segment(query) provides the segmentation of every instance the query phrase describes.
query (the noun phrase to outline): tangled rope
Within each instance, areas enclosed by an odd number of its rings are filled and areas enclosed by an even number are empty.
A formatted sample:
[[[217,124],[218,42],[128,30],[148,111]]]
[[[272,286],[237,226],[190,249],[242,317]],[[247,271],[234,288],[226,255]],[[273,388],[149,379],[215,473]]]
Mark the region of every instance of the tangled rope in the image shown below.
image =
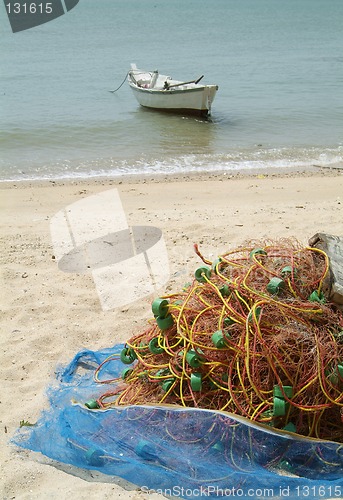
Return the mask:
[[[302,246],[294,241],[282,240],[276,243],[251,244],[224,254],[212,262],[204,258],[195,244],[195,250],[204,263],[195,273],[195,279],[180,292],[157,299],[151,304],[154,317],[145,331],[131,337],[120,355],[121,361],[129,366],[122,372],[122,381],[98,398],[96,407],[107,408],[113,405],[168,404],[227,411],[243,416],[253,421],[307,436],[343,442],[343,314],[325,299],[324,285],[329,273],[329,261],[327,255],[319,249]],[[118,381],[101,380],[101,369],[114,358],[110,357],[96,370],[95,379],[102,383],[113,383]]]

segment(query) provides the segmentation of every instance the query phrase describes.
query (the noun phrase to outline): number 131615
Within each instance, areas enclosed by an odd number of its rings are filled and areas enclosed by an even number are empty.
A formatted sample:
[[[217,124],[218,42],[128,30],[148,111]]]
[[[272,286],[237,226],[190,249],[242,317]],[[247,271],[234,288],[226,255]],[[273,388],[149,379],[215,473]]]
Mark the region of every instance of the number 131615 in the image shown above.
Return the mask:
[[[13,4],[10,3],[6,4],[6,7],[8,14],[44,14],[42,13],[48,14],[52,14],[52,2],[48,3],[25,3],[21,4],[17,2]]]

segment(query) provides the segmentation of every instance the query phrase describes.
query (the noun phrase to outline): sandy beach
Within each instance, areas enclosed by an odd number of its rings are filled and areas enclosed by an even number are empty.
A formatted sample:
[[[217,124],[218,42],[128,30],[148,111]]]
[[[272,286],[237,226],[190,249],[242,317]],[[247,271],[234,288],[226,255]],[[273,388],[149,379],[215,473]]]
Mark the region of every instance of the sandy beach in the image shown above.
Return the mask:
[[[317,170],[306,173],[257,175],[242,177],[219,175],[192,177],[141,179],[24,183],[4,183],[0,185],[1,253],[2,284],[1,289],[2,316],[1,343],[1,463],[0,496],[4,499],[121,499],[163,498],[156,494],[148,496],[137,489],[127,491],[117,484],[90,477],[84,480],[67,467],[55,467],[48,460],[15,447],[9,442],[21,421],[36,422],[42,410],[47,407],[46,389],[53,380],[56,367],[68,363],[81,348],[98,349],[122,342],[145,328],[147,319],[151,317],[151,294],[129,304],[105,309],[91,273],[63,272],[59,267],[50,224],[56,214],[78,202],[111,191],[120,198],[128,226],[151,226],[162,230],[170,268],[170,278],[158,291],[160,295],[177,290],[190,279],[201,261],[194,251],[193,244],[197,243],[204,255],[211,259],[250,240],[262,239],[295,238],[304,244],[318,231],[342,236],[343,170]]]

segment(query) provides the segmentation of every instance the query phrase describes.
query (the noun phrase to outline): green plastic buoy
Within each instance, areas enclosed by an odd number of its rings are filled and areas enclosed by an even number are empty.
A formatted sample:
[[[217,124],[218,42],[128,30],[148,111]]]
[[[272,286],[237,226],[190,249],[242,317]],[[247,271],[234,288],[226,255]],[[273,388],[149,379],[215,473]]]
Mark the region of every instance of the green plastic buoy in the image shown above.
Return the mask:
[[[310,295],[308,299],[309,301],[313,302],[324,303],[326,302],[324,294],[321,292],[320,291],[319,295],[317,291],[313,291]]]
[[[160,329],[162,330],[166,330],[172,326],[174,322],[173,318],[171,314],[166,315],[168,316],[162,318],[158,316],[156,319],[157,324]]]
[[[136,358],[136,355],[133,349],[129,348],[123,348],[120,355],[121,362],[125,364],[130,364],[134,362]]]
[[[255,316],[257,321],[258,320],[259,320],[262,310],[263,309],[259,306],[258,305],[255,309],[255,315],[253,313],[253,309],[249,312],[248,316],[248,320],[249,322],[252,321],[253,317]]]
[[[138,455],[146,460],[156,461],[158,455],[156,450],[152,443],[143,439],[141,439],[137,444],[134,451]]]
[[[254,256],[267,256],[267,252],[261,248],[256,248],[251,251],[249,255],[250,259],[251,260],[252,260]]]
[[[267,291],[272,295],[278,295],[285,287],[285,282],[281,279],[277,277],[273,277],[269,282],[267,285]]]
[[[124,380],[129,377],[129,376],[133,371],[133,369],[128,367],[124,369],[123,370],[121,373],[121,378]]]
[[[219,441],[215,443],[211,448],[213,451],[218,452],[223,452],[224,450],[224,446],[222,442],[220,441]]]
[[[95,449],[91,448],[89,449],[88,449],[85,455],[85,458],[88,464],[92,466],[103,466],[105,461],[104,458],[103,454],[104,452],[98,449]]]
[[[271,419],[269,418],[273,417],[273,410],[272,410],[268,409],[270,410],[265,410],[261,415],[262,417],[266,419]]]
[[[275,417],[284,416],[286,413],[286,402],[284,399],[276,397],[274,397],[273,402],[274,406],[273,407],[273,414]]]
[[[274,395],[273,402],[274,406],[273,407],[273,414],[275,417],[282,416],[286,415],[286,410],[290,403],[285,400],[285,396],[290,399],[293,395],[293,386],[282,386],[282,388],[278,385],[274,385],[273,390],[273,397]]]
[[[156,354],[160,354],[164,352],[164,348],[159,346],[159,339],[158,337],[154,337],[149,343],[149,349],[151,353]]]
[[[191,376],[191,386],[192,390],[197,392],[201,391],[202,387],[202,377],[201,373],[192,373]]]
[[[343,383],[343,366],[342,362],[333,368],[335,369],[328,375],[328,377],[329,381],[334,385],[340,385],[340,387]]]
[[[147,354],[148,354],[148,344],[147,344],[144,342],[140,342],[139,347],[138,349],[140,354],[143,356]]]
[[[195,277],[198,282],[202,283],[206,282],[206,278],[209,279],[210,279],[211,275],[211,270],[210,268],[206,266],[203,266],[196,269],[195,273]]]
[[[290,266],[285,266],[281,271],[281,277],[285,279],[287,279],[291,277],[293,274],[293,277],[296,277],[297,275],[297,269]]]
[[[168,312],[169,301],[166,299],[158,298],[153,301],[152,306],[152,311],[155,317],[165,318],[167,316]]]
[[[226,317],[225,319],[224,317],[223,324],[226,328],[227,327],[235,323],[235,321],[230,317]]]
[[[279,385],[274,385],[273,389],[273,393],[274,397],[283,398],[284,400],[284,395],[285,395],[290,399],[292,398],[293,394],[293,387],[291,386],[282,386],[282,390]]]
[[[284,428],[283,426],[283,430],[295,433],[296,431],[296,426],[291,422],[289,422]]]
[[[211,267],[211,268],[217,275],[217,267],[222,261],[223,260],[219,257],[220,258],[215,259],[212,264]]]
[[[281,460],[277,465],[277,468],[281,470],[289,472],[294,473],[294,468],[289,461],[285,460]]]
[[[201,366],[203,360],[201,354],[200,355],[195,351],[191,349],[186,354],[186,362],[193,368],[197,368]]]
[[[170,390],[173,385],[175,381],[175,378],[171,378],[173,379],[166,379],[161,385],[163,391],[166,392]]]
[[[214,345],[217,349],[221,349],[227,347],[226,339],[225,338],[223,334],[222,330],[218,330],[212,334],[211,339]]]
[[[230,289],[228,285],[225,284],[223,285],[219,288],[219,291],[223,297],[225,297],[229,296],[230,292]]]
[[[155,374],[155,377],[162,379],[158,382],[160,383],[164,383],[162,382],[165,381],[167,376],[169,377],[171,374],[168,368],[161,368],[163,369],[159,369]]]
[[[99,409],[100,407],[98,403],[95,399],[92,399],[88,401],[85,404],[85,406],[89,409]]]

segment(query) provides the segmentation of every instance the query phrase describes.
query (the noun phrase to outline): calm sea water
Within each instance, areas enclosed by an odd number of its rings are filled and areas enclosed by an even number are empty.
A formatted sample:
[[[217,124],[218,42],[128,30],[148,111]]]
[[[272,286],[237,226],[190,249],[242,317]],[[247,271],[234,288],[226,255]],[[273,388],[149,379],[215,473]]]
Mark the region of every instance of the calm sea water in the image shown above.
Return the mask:
[[[81,0],[73,10],[51,22],[13,35],[6,14],[4,3],[0,4],[0,82],[0,180],[8,180],[121,175],[127,173],[168,173],[211,170],[232,171],[273,167],[305,167],[311,165],[329,165],[343,161],[343,0]],[[219,89],[212,108],[211,120],[206,121],[192,117],[166,115],[140,108],[126,82],[116,94],[108,93],[123,81],[132,61],[144,69],[157,70],[178,79],[192,79],[204,74],[204,82],[217,84]]]

